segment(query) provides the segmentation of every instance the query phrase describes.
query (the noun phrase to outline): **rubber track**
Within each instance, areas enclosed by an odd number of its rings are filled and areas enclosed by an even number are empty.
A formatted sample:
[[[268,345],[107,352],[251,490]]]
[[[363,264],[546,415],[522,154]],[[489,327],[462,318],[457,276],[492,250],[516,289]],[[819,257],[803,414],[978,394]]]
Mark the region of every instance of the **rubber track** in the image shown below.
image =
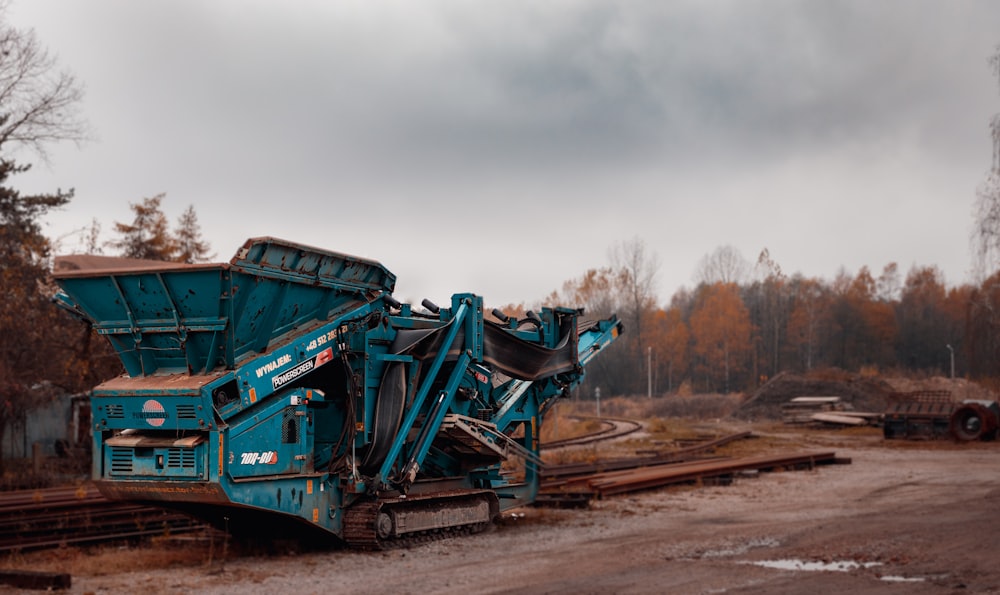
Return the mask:
[[[344,521],[344,539],[351,548],[372,551],[406,548],[443,539],[480,533],[492,527],[492,522],[486,522],[427,530],[385,540],[377,536],[375,524],[379,512],[385,502],[378,501],[356,503],[346,511]],[[433,506],[440,504],[439,499],[430,498],[421,504]],[[448,500],[454,498],[442,498]]]

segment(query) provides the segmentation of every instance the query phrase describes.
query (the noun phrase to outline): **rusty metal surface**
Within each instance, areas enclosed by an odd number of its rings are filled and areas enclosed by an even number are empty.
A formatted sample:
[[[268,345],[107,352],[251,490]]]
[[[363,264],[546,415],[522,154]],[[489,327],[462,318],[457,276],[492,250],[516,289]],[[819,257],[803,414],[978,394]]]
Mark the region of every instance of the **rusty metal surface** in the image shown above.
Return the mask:
[[[208,530],[204,524],[187,515],[152,506],[108,500],[98,492],[94,486],[87,484],[79,487],[26,490],[0,493],[0,552],[21,551],[88,543],[95,543]]]
[[[574,502],[586,497],[595,498],[685,483],[703,482],[708,479],[728,478],[742,472],[755,471],[765,472],[780,469],[794,470],[811,469],[818,465],[831,464],[849,464],[851,459],[837,457],[833,451],[788,453],[731,458],[723,458],[648,465],[637,459],[635,467],[611,471],[584,473],[579,476],[550,479],[543,482],[541,502]]]
[[[702,456],[713,451],[718,448],[735,441],[754,437],[753,432],[740,432],[718,438],[699,442],[682,448],[669,450],[645,450],[637,451],[637,456],[612,459],[590,463],[573,463],[558,465],[545,465],[540,472],[544,480],[550,480],[600,472],[636,468],[636,467],[687,461],[697,456]]]
[[[758,456],[706,462],[696,462],[662,465],[629,471],[598,475],[586,481],[587,486],[603,496],[622,493],[715,477],[753,470],[760,471],[770,471],[781,468],[786,469],[811,469],[821,462],[831,462],[836,458],[834,451],[820,453],[802,453]]]
[[[172,262],[86,254],[55,256],[53,275],[59,278],[75,276],[87,276],[95,274],[139,270],[185,270],[213,268],[221,265],[214,264],[191,264]]]

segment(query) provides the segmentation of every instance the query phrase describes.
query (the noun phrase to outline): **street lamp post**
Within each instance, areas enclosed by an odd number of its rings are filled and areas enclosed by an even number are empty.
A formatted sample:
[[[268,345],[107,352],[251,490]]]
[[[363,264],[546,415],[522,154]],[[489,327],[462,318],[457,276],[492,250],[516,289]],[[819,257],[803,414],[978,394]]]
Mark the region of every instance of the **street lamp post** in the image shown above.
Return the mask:
[[[946,346],[950,353],[950,376],[953,380],[955,376],[955,360],[954,351],[953,347],[948,343]]]

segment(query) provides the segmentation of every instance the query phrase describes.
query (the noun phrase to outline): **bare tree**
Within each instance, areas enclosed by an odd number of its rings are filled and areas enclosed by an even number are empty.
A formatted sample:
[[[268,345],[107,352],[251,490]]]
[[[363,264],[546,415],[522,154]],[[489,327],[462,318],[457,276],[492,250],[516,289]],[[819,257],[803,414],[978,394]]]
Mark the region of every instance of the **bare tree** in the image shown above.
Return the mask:
[[[993,156],[990,169],[985,179],[976,190],[977,198],[975,208],[975,220],[972,237],[976,273],[984,280],[1000,263],[1000,112],[991,118],[990,129],[993,145]],[[1000,82],[1000,44],[988,61],[994,74]]]
[[[745,259],[738,249],[730,245],[717,247],[712,254],[704,256],[699,263],[695,278],[697,282],[709,285],[716,283],[730,283],[741,284],[745,282],[751,269],[750,263]]]
[[[634,378],[644,378],[648,376],[650,355],[647,351],[648,347],[643,338],[643,327],[652,314],[656,307],[657,298],[655,290],[656,276],[660,265],[657,255],[648,251],[645,242],[637,237],[612,246],[608,253],[613,269],[618,272],[621,282],[623,316],[629,332],[625,340],[626,350],[633,355],[633,362],[641,362],[632,373]],[[645,369],[645,375],[639,372]]]
[[[882,272],[876,280],[876,296],[880,301],[888,303],[898,301],[902,288],[902,284],[897,263],[891,262],[884,267]]]
[[[71,391],[69,376],[80,368],[67,362],[64,341],[52,341],[53,337],[69,337],[68,318],[60,315],[50,301],[51,292],[46,283],[52,242],[43,235],[40,220],[49,211],[64,206],[72,197],[72,190],[52,193],[23,195],[11,185],[11,176],[28,170],[30,165],[17,164],[11,154],[18,149],[29,149],[45,159],[47,145],[64,140],[82,141],[86,136],[85,126],[76,111],[83,91],[71,74],[56,71],[55,60],[42,48],[33,32],[16,29],[7,20],[8,1],[0,0],[0,284],[5,296],[0,302],[0,407],[0,445],[7,422],[22,419],[52,395],[40,395],[32,388],[49,381]],[[0,472],[4,459],[0,455]]]
[[[648,251],[645,242],[637,236],[629,240],[620,242],[610,249],[610,259],[613,269],[619,271],[623,280],[623,298],[624,304],[633,318],[637,336],[642,314],[655,306],[657,298],[655,290],[656,277],[660,265],[658,256]]]
[[[70,72],[57,70],[56,61],[39,42],[33,30],[21,30],[9,25],[6,17],[8,1],[0,0],[0,147],[23,146],[36,152],[43,160],[47,158],[46,147],[51,143],[64,140],[83,141],[89,137],[88,128],[78,111],[84,89]]]
[[[85,230],[84,247],[85,253],[90,254],[102,254],[103,250],[100,239],[101,225],[95,216],[91,222],[90,226]]]

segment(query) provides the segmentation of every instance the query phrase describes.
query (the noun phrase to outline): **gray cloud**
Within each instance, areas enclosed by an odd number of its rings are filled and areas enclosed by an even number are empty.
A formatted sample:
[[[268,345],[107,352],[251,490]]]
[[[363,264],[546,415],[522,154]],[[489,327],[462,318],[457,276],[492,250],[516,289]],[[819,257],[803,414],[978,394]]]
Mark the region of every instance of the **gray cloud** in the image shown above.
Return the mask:
[[[990,2],[649,2],[359,3],[234,1],[147,3],[120,1],[20,0],[11,16],[36,30],[88,87],[86,110],[102,140],[81,150],[60,147],[52,168],[32,172],[29,184],[78,187],[76,203],[52,225],[64,228],[98,213],[106,222],[128,218],[126,202],[164,191],[178,212],[194,202],[213,246],[225,257],[248,234],[282,235],[382,259],[382,249],[422,279],[424,291],[480,290],[503,301],[537,299],[587,268],[604,265],[607,245],[639,234],[663,259],[661,299],[688,282],[699,258],[719,245],[735,244],[751,258],[766,244],[785,269],[829,278],[838,266],[940,264],[954,283],[963,277],[972,190],[989,163],[988,117],[998,110],[997,87],[984,61],[999,41],[1000,5]],[[513,287],[499,279],[513,275],[526,281]]]

